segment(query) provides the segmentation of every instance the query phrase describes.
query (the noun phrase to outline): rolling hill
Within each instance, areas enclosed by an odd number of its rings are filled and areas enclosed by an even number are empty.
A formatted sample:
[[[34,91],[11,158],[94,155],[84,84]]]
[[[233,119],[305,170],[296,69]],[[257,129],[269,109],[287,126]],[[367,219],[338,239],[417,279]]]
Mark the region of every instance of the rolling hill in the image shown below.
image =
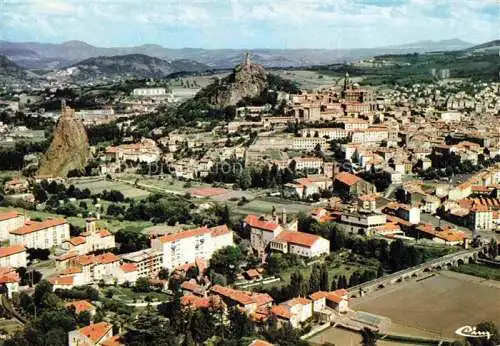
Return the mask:
[[[104,79],[148,78],[159,78],[164,77],[172,73],[184,71],[189,72],[205,71],[210,69],[208,66],[189,59],[182,59],[169,61],[140,54],[125,55],[106,57],[102,56],[84,60],[72,65],[65,69],[58,71],[58,73],[65,73],[71,78],[75,80]]]
[[[22,78],[26,76],[26,74],[25,70],[12,61],[6,57],[2,55],[0,55],[0,74],[3,78],[7,77],[12,78]]]
[[[140,54],[167,60],[188,59],[197,61],[215,68],[231,68],[239,61],[246,51],[250,52],[256,62],[267,67],[295,67],[346,62],[382,54],[395,54],[463,49],[473,45],[457,39],[438,41],[423,41],[395,46],[372,48],[342,49],[214,49],[189,48],[173,49],[154,44],[147,44],[131,47],[97,47],[81,41],[70,41],[59,44],[52,44],[32,42],[18,42],[0,41],[0,53],[7,56],[21,66],[28,68],[59,68],[71,66],[81,60],[97,57],[105,57],[121,55]]]

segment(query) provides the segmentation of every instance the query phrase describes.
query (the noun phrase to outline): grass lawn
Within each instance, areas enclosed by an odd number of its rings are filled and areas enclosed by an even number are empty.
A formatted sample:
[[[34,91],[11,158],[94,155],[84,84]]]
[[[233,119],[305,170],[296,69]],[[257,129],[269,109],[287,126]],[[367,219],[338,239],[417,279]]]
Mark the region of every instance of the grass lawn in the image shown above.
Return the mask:
[[[303,204],[293,203],[293,201],[285,201],[288,203],[284,203],[262,200],[257,198],[241,206],[237,206],[234,211],[235,213],[244,214],[254,213],[257,214],[271,214],[273,206],[277,208],[280,212],[284,207],[288,214],[296,214],[302,211],[307,213],[313,208],[308,205]]]
[[[100,181],[83,182],[75,182],[72,184],[80,189],[88,188],[93,194],[101,192],[105,190],[116,190],[122,192],[125,197],[136,198],[143,198],[149,195],[149,192],[124,183],[117,182],[104,180],[98,180]]]
[[[460,273],[467,274],[484,278],[496,280],[500,281],[500,269],[489,267],[485,265],[479,264],[474,264],[470,263],[472,264],[467,264],[461,265],[457,267],[452,267],[452,270]]]
[[[102,219],[97,222],[97,225],[100,227],[106,228],[112,232],[115,232],[120,229],[125,228],[133,228],[141,230],[154,224],[148,221],[142,221],[112,220]],[[2,212],[14,209],[27,214],[31,219],[38,218],[44,220],[50,217],[55,218],[64,218],[64,216],[56,214],[43,211],[39,211],[25,210],[21,208],[10,208],[0,207],[0,211]],[[85,227],[85,218],[75,217],[68,217],[67,220],[70,224],[81,227]]]
[[[105,297],[111,291],[113,295],[113,299],[118,299],[126,303],[138,302],[144,302],[147,296],[154,301],[161,301],[163,302],[169,299],[169,295],[163,292],[158,291],[154,291],[146,293],[138,292],[134,292],[132,288],[129,288],[118,286],[114,287],[106,287],[101,290]]]

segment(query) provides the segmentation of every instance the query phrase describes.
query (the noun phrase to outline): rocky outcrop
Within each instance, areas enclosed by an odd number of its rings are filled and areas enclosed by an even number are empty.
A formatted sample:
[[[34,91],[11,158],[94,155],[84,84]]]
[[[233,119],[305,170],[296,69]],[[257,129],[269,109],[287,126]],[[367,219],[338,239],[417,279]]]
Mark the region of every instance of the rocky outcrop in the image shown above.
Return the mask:
[[[196,97],[205,99],[214,106],[223,107],[235,105],[244,98],[251,98],[259,96],[267,87],[267,75],[264,66],[251,62],[247,53],[244,62],[236,67],[230,75],[213,83],[199,92]]]
[[[73,109],[66,107],[63,103],[62,110],[62,114],[57,123],[54,133],[53,139],[49,148],[42,159],[39,171],[39,175],[45,175],[66,177],[70,171],[75,170],[83,171],[90,156],[89,143],[86,131],[83,124],[75,115]]]

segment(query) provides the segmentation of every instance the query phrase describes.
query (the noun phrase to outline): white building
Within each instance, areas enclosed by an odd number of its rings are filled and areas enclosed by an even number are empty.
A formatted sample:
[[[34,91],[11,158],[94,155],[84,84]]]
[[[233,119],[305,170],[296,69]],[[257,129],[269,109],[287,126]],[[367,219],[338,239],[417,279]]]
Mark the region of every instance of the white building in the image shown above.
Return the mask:
[[[151,163],[159,161],[162,153],[161,149],[156,145],[155,141],[151,139],[147,139],[143,138],[139,143],[128,144],[124,144],[117,146],[111,146],[106,149],[105,155],[106,159],[113,160],[117,162],[126,162],[126,161]]]
[[[366,212],[361,211],[357,212],[347,212],[342,214],[340,220],[335,223],[343,230],[349,233],[352,233],[366,235],[370,235],[379,226],[385,225],[387,221],[386,215],[372,212]]]
[[[86,230],[78,236],[72,237],[63,244],[62,247],[68,250],[82,255],[96,251],[110,249],[116,247],[115,240],[115,236],[106,229],[97,229],[96,224],[96,220],[92,218],[86,219]]]
[[[330,241],[319,236],[302,232],[284,230],[277,235],[269,244],[270,249],[286,253],[288,253],[310,258],[320,256],[324,254],[328,254],[330,250]]]
[[[21,267],[27,267],[27,257],[26,248],[22,245],[13,245],[9,246],[0,248],[0,267],[12,267],[16,268]]]
[[[476,204],[470,209],[469,218],[469,226],[472,230],[489,231],[494,230],[495,225],[493,221],[493,211],[488,209],[487,205],[480,204]]]
[[[117,279],[117,283],[121,284],[127,282],[130,284],[134,284],[137,280],[140,277],[138,268],[136,264],[130,263],[125,263],[120,266],[120,268]]]
[[[30,221],[26,221],[22,227],[10,231],[9,236],[10,245],[23,245],[29,248],[49,249],[50,248],[61,244],[66,240],[70,238],[69,224],[63,219],[48,219],[42,222]]]
[[[313,317],[313,305],[311,300],[306,298],[298,297],[284,302],[278,305],[274,305],[271,309],[271,313],[275,315],[278,319],[278,321],[285,321],[291,325],[293,329],[294,328],[300,327],[300,323],[304,322]]]
[[[158,273],[163,266],[163,252],[152,248],[141,250],[135,252],[124,254],[120,256],[123,262],[133,264],[137,267],[139,277],[156,277]]]
[[[180,232],[163,236],[152,240],[151,247],[163,253],[163,267],[171,270],[181,265],[188,263],[195,263],[196,259],[202,259],[209,261],[215,251],[225,247],[234,245],[233,238],[233,232],[225,225],[210,228],[204,227]]]
[[[0,241],[9,240],[9,232],[13,230],[17,229],[23,226],[27,218],[22,214],[16,211],[9,211],[0,213]]]
[[[248,215],[245,219],[245,224],[251,228],[251,245],[253,249],[260,253],[264,252],[269,244],[276,236],[283,231],[283,227],[279,223],[268,221],[263,218],[259,217],[255,215]]]
[[[113,335],[113,325],[109,323],[105,322],[100,322],[75,330],[68,332],[68,345],[71,346],[104,345],[106,341],[112,339]]]
[[[162,97],[167,95],[166,90],[165,88],[137,88],[133,90],[132,95],[138,97]]]

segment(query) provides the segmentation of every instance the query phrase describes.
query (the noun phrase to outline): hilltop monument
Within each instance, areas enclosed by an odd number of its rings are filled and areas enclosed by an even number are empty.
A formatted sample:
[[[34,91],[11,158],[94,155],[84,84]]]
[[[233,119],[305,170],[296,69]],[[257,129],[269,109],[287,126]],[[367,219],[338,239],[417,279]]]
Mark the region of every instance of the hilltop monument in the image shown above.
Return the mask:
[[[90,156],[88,137],[84,126],[80,119],[76,117],[75,110],[65,104],[64,99],[61,103],[61,115],[55,127],[53,139],[49,148],[42,159],[38,174],[43,175],[66,177],[70,171],[74,170],[83,171]]]

